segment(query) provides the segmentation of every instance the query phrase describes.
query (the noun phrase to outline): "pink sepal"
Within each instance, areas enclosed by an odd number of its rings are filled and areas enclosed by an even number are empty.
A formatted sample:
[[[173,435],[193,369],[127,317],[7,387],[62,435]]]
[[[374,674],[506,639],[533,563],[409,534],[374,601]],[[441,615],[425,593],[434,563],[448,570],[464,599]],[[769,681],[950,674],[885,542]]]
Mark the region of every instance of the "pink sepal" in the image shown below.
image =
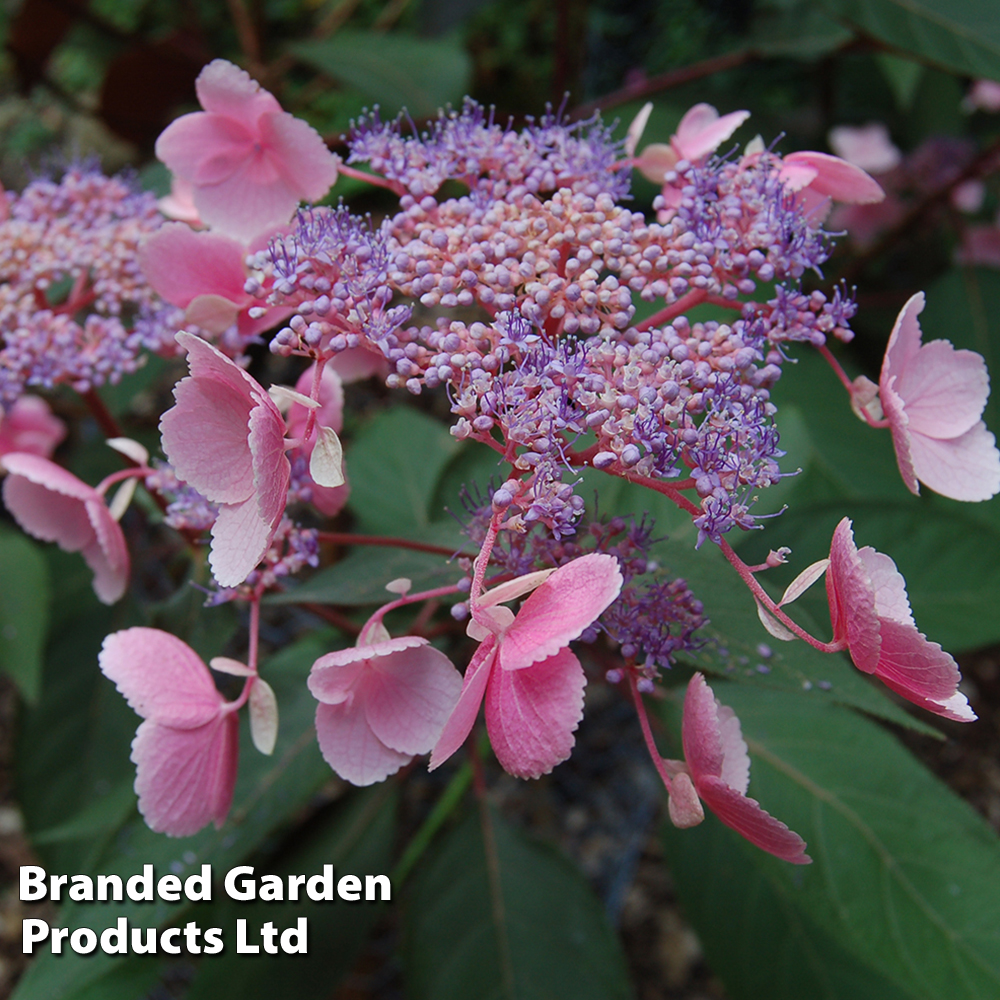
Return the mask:
[[[193,185],[193,201],[201,219],[210,226],[245,243],[266,227],[288,223],[300,199],[319,200],[337,178],[337,160],[327,149],[320,136],[308,124],[282,111],[276,99],[235,65],[217,59],[204,68],[195,83],[205,111],[186,115],[169,125],[156,142],[156,155],[181,179]]]
[[[284,511],[291,468],[284,451],[285,422],[271,398],[251,376],[211,345],[184,331],[175,338],[187,351],[191,375],[174,386],[175,405],[160,420],[163,449],[180,477],[209,499],[222,505],[214,527],[210,562],[217,581],[223,586],[236,586],[246,578],[266,552]]]
[[[555,571],[528,597],[502,639],[499,657],[500,666],[506,670],[522,669],[553,655],[582,633],[619,594],[623,580],[617,559],[608,554],[590,554],[571,561]]]
[[[802,167],[815,171],[815,177],[808,182],[808,186],[813,192],[839,202],[851,204],[862,204],[880,202],[885,196],[883,189],[870,175],[860,168],[838,157],[819,152],[803,151],[790,154],[784,158],[779,177],[785,181],[786,173]],[[800,189],[793,185],[793,190]]]
[[[490,635],[478,647],[465,672],[459,698],[453,711],[446,722],[431,754],[429,770],[434,770],[455,753],[464,743],[472,729],[485,695],[487,685],[494,667],[496,656],[496,636]]]
[[[244,261],[246,250],[243,244],[222,234],[204,231],[196,232],[183,222],[167,223],[144,240],[139,251],[139,263],[144,275],[156,292],[167,301],[184,309],[197,297],[212,294],[227,299],[239,310],[253,300],[244,290],[246,275]]]
[[[975,352],[955,349],[949,342],[940,340],[922,344],[918,316],[924,307],[924,293],[917,293],[906,303],[897,318],[886,349],[879,384],[881,404],[890,427],[899,470],[909,490],[917,494],[919,481],[945,496],[964,501],[983,501],[1000,492],[1000,456],[993,437],[980,418],[989,396],[989,381],[984,359]]]
[[[238,750],[238,720],[215,687],[208,669],[195,652],[178,638],[156,629],[137,627],[107,636],[98,659],[101,669],[143,719],[133,740],[131,757],[137,768],[135,787],[139,800],[139,810],[152,830],[174,836],[189,836],[210,822],[221,827],[230,807],[236,777]]]
[[[324,758],[339,775],[354,784],[365,785],[382,780],[418,754],[431,751],[458,700],[463,680],[448,658],[421,638],[409,636],[355,647],[325,655],[316,661],[309,676],[309,689],[321,703],[316,716],[317,733]]]
[[[713,106],[700,102],[688,110],[682,119],[671,141],[680,158],[696,163],[713,151],[734,133],[739,126],[750,116],[750,112],[743,110],[730,113],[720,117],[718,112]]]
[[[94,574],[93,586],[98,597],[104,604],[113,604],[124,595],[129,575],[129,556],[121,528],[111,515],[101,495],[66,470],[41,456],[23,453],[11,453],[3,457],[3,464],[8,472],[3,485],[4,502],[23,530],[41,540],[55,542],[65,551],[81,553]]]
[[[719,704],[700,671],[692,677],[687,690],[682,727],[682,739],[686,761],[695,788],[702,800],[722,822],[762,849],[784,860],[798,864],[810,863],[803,839],[761,808],[755,800],[746,796],[749,779],[749,759],[737,717],[729,708]]]
[[[491,744],[499,762],[508,773],[520,778],[538,778],[569,757],[575,741],[573,734],[583,716],[583,697],[586,679],[578,659],[567,647],[534,665],[528,670],[495,670],[486,691],[485,716]]]
[[[906,699],[936,714],[958,721],[973,721],[976,717],[958,688],[961,678],[957,665],[952,657],[918,631],[912,617],[903,579],[890,558],[869,547],[858,550],[855,545],[850,521],[845,517],[834,531],[827,584],[835,640],[846,642],[854,664],[867,673],[872,673]]]
[[[40,397],[32,395],[21,395],[5,413],[0,409],[0,456],[15,452],[34,454],[49,459],[56,448],[66,435],[66,427],[63,421],[54,415],[46,401]]]

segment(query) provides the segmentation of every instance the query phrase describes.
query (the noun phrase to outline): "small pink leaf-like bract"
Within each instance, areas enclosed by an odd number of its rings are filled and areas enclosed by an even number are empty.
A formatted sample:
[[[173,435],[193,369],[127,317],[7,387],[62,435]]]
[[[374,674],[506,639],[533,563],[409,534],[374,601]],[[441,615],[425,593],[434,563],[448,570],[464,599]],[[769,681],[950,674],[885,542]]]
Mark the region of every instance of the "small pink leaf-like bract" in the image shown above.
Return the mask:
[[[237,773],[238,739],[238,716],[217,690],[206,665],[191,648],[176,637],[157,629],[136,627],[108,635],[98,658],[102,672],[117,686],[135,712],[143,718],[133,741],[131,758],[137,769],[135,785],[140,811],[151,829],[172,836],[191,836],[211,821],[220,828],[229,810]]]
[[[250,375],[212,346],[187,332],[177,333],[177,342],[187,350],[191,375],[174,386],[175,405],[160,420],[163,449],[180,478],[221,507],[212,531],[213,542],[209,561],[218,584],[227,587],[240,585],[266,553],[285,509],[291,467],[284,451],[285,421],[267,393]]]
[[[750,762],[738,719],[731,709],[719,703],[701,673],[696,673],[689,683],[685,700],[682,728],[682,740],[687,767],[698,796],[722,822],[763,850],[794,864],[810,863],[803,839],[760,807],[756,801],[746,795],[749,782]]]
[[[976,717],[958,687],[961,677],[953,657],[918,631],[912,617],[903,579],[891,558],[867,546],[859,550],[855,544],[850,520],[844,517],[834,531],[826,584],[835,641],[846,641],[853,662],[861,671],[877,676],[889,687],[908,700],[934,713],[956,721],[974,721]]]
[[[945,496],[964,501],[983,501],[1000,491],[1000,456],[994,438],[980,418],[989,394],[989,379],[983,356],[968,350],[956,350],[949,341],[938,340],[922,345],[918,316],[924,307],[924,293],[917,293],[905,304],[896,321],[884,356],[879,385],[880,401],[891,430],[898,464],[906,486],[915,494],[919,492],[918,481]]]
[[[355,785],[369,785],[383,780],[419,754],[431,751],[458,699],[463,680],[449,659],[421,637],[405,636],[335,651],[319,658],[313,666],[307,685],[319,702],[316,715],[317,736],[323,757],[341,777]]]
[[[50,458],[57,445],[66,437],[66,427],[63,421],[54,415],[45,400],[35,395],[23,395],[17,399],[5,414],[0,408],[0,456],[14,452],[28,453]]]
[[[582,716],[585,675],[577,657],[567,648],[617,597],[623,582],[617,559],[607,554],[590,554],[571,561],[553,572],[530,594],[515,617],[507,608],[491,606],[490,593],[483,595],[481,606],[490,626],[474,623],[487,631],[465,674],[461,696],[432,753],[431,768],[439,766],[465,742],[484,699],[487,727],[494,750],[503,768],[517,777],[538,778],[569,757],[575,741],[573,734]]]
[[[897,167],[903,158],[900,150],[892,143],[887,127],[879,122],[873,122],[861,127],[838,126],[830,130],[828,138],[831,147],[836,155],[864,171],[874,174],[884,173]]]
[[[113,604],[124,595],[129,575],[129,557],[122,530],[109,511],[101,494],[69,472],[41,456],[23,453],[4,455],[2,462],[8,473],[3,484],[4,501],[19,524],[26,532],[41,540],[55,542],[67,552],[81,552],[94,574],[93,587],[99,599],[106,604]]]
[[[282,110],[276,99],[239,67],[218,58],[204,67],[195,83],[203,111],[182,116],[167,127],[156,142],[156,154],[177,177],[193,186],[193,201],[202,221],[217,230],[246,243],[265,228],[288,223],[300,200],[316,201],[324,196],[337,178],[337,161],[313,127]]]

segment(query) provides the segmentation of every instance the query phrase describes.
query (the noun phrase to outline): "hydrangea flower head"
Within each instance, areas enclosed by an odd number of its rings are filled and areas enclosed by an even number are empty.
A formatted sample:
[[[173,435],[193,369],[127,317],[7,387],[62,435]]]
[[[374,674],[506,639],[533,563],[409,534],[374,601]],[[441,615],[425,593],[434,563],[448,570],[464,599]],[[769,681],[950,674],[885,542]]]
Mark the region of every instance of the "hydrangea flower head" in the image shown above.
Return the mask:
[[[983,357],[975,352],[955,349],[949,341],[938,340],[922,345],[918,316],[924,306],[924,293],[917,293],[906,303],[898,317],[889,340],[880,376],[880,402],[891,429],[898,464],[906,486],[915,494],[919,491],[918,480],[944,496],[963,501],[983,501],[1000,491],[1000,457],[993,436],[980,418],[989,394],[989,379]]]
[[[956,721],[974,721],[976,717],[958,687],[961,677],[954,659],[917,630],[910,609],[903,578],[891,558],[868,546],[858,549],[855,544],[850,519],[844,518],[834,531],[826,584],[835,641],[846,641],[853,662],[863,672],[874,675],[907,700],[934,713]]]
[[[45,400],[33,395],[23,395],[4,413],[0,408],[0,456],[13,452],[23,452],[49,458],[66,435],[66,427],[63,421],[54,415]]]
[[[226,60],[216,59],[207,65],[196,80],[197,95],[204,111],[185,115],[173,122],[157,139],[156,154],[177,176],[193,186],[193,201],[202,222],[245,243],[267,228],[289,222],[300,200],[319,201],[337,178],[337,162],[314,128],[282,110],[276,99],[245,72]]]
[[[64,551],[81,553],[94,574],[93,587],[99,599],[106,604],[113,604],[123,596],[129,577],[129,556],[121,528],[108,509],[101,493],[66,470],[45,458],[34,454],[13,453],[4,455],[3,464],[8,473],[3,482],[3,497],[6,505],[23,530],[40,540],[56,542]]]
[[[432,753],[431,768],[437,767],[462,745],[472,728],[480,705],[484,700],[487,728],[494,751],[503,768],[517,777],[537,778],[568,758],[575,742],[573,734],[582,716],[585,675],[577,657],[567,648],[570,641],[579,637],[618,596],[623,582],[617,559],[608,554],[592,554],[580,557],[554,571],[543,571],[510,581],[484,594],[472,607],[477,618],[469,624],[469,634],[481,641],[464,676],[461,696]],[[535,588],[516,615],[501,605]]]
[[[383,628],[371,643],[363,632],[357,646],[326,654],[314,663],[308,682],[309,689],[320,702],[316,715],[316,729],[321,752],[328,763],[342,778],[356,785],[368,785],[385,779],[418,755],[431,751],[458,699],[463,680],[449,659],[421,637],[407,636],[391,639]]]
[[[229,811],[236,779],[238,755],[238,718],[235,705],[226,702],[215,686],[207,666],[190,647],[176,637],[157,629],[137,627],[110,634],[105,640],[98,660],[102,671],[117,687],[134,710],[143,718],[133,741],[131,758],[137,769],[135,784],[140,812],[151,829],[176,837],[192,835],[210,822],[220,827]]]
[[[700,671],[689,682],[684,706],[682,737],[686,765],[673,765],[676,772],[670,799],[670,815],[675,824],[681,827],[695,825],[701,819],[699,806],[691,788],[722,822],[765,851],[794,864],[810,864],[803,839],[760,807],[756,801],[746,795],[749,782],[750,761],[738,718],[732,710],[718,702]]]
[[[187,332],[177,333],[177,342],[187,351],[191,374],[174,386],[175,405],[162,416],[160,424],[163,447],[178,476],[209,500],[219,504],[219,513],[212,529],[212,548],[209,560],[216,580],[224,587],[241,584],[267,551],[285,509],[290,470],[284,447],[285,421],[267,393],[250,375],[211,345]]]

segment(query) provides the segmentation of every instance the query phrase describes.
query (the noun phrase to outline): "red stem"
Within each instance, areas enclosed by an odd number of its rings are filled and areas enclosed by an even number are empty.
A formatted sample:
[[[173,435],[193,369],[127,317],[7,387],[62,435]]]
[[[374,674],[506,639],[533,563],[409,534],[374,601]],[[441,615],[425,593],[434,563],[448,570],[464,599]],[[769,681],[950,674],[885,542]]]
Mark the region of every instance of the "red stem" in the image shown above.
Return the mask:
[[[701,289],[692,289],[675,302],[649,317],[637,325],[636,329],[640,331],[648,330],[672,319],[693,307],[704,302],[708,297],[708,293]]]
[[[441,546],[388,536],[376,536],[347,533],[318,531],[317,536],[320,541],[343,545],[361,545],[393,547],[449,556],[462,555],[471,557],[471,553],[457,552],[453,549]]]
[[[665,765],[664,759],[657,749],[641,694],[638,689],[635,673],[631,669],[627,671],[629,684],[645,742],[652,761],[665,786],[669,795],[672,791],[672,782]]]
[[[122,437],[123,433],[115,418],[110,412],[94,389],[89,389],[81,395],[104,434],[106,438]]]
[[[339,174],[361,180],[376,186],[387,188],[398,196],[406,194],[405,188],[397,182],[389,180],[378,175],[368,173],[349,166],[343,163],[339,163],[337,169]]]
[[[817,349],[831,367],[849,394],[853,405],[855,391],[853,382],[849,377],[826,344],[817,345]],[[860,406],[852,407],[855,412],[859,412],[870,426],[880,429],[888,427],[889,423],[888,419],[878,420],[871,416],[865,408]]]

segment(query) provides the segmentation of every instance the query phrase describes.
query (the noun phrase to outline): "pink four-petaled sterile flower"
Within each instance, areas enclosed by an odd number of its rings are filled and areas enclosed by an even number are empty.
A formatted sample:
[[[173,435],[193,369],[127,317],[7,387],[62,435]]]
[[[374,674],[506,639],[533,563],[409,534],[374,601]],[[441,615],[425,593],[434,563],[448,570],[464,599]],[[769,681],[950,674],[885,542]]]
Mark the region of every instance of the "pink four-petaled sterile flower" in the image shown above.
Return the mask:
[[[133,741],[131,757],[137,768],[135,784],[141,814],[151,829],[176,837],[192,835],[212,821],[218,829],[228,815],[236,779],[238,756],[238,703],[228,703],[217,690],[207,666],[189,646],[171,634],[153,628],[135,627],[106,636],[99,658],[101,670],[117,687],[133,709],[143,718]]]
[[[575,741],[573,734],[582,716],[585,675],[577,657],[567,647],[618,597],[623,580],[617,559],[607,554],[592,554],[580,557],[553,571],[543,571],[502,584],[473,602],[473,619],[468,633],[481,642],[466,671],[460,698],[432,753],[431,768],[439,766],[461,746],[469,734],[484,699],[487,728],[494,751],[503,768],[517,777],[538,778],[569,757]],[[500,604],[518,597],[535,587],[516,615]]]
[[[114,604],[124,594],[129,578],[129,556],[121,528],[110,512],[101,493],[58,465],[41,456],[24,453],[11,453],[3,456],[2,462],[7,471],[3,486],[5,504],[24,531],[41,540],[55,542],[65,551],[81,553],[94,574],[93,587],[99,599],[106,604]]]
[[[249,310],[262,302],[244,290],[248,275],[245,260],[248,254],[265,247],[273,231],[258,235],[248,246],[220,233],[193,230],[182,222],[166,224],[143,240],[139,250],[139,263],[144,275],[156,292],[168,302],[186,310],[185,318],[188,322],[217,335],[236,324],[242,342],[284,320],[294,311],[291,307],[266,308],[263,315],[253,318]]]
[[[201,219],[211,227],[245,242],[269,227],[287,224],[301,200],[316,201],[323,197],[337,178],[337,161],[313,127],[282,110],[277,100],[239,67],[218,58],[204,67],[196,81],[196,91],[204,111],[185,115],[170,124],[157,140],[156,155],[179,177],[193,187],[193,200]]]
[[[806,864],[811,862],[803,839],[760,807],[756,801],[746,795],[749,782],[750,761],[738,718],[731,709],[719,703],[701,673],[696,673],[689,682],[684,707],[682,734],[685,762],[664,762],[673,773],[669,802],[669,813],[674,824],[682,828],[697,825],[703,818],[699,797],[722,822],[762,849],[791,863]]]
[[[879,381],[879,398],[890,427],[898,464],[906,486],[915,494],[919,492],[918,481],[945,496],[964,501],[984,501],[1000,491],[1000,457],[993,436],[980,418],[989,394],[989,380],[984,359],[974,351],[956,350],[950,342],[941,339],[922,345],[918,316],[924,307],[924,293],[916,293],[906,304],[898,316],[888,343]]]
[[[894,691],[915,704],[943,717],[964,722],[976,720],[965,696],[957,690],[961,677],[953,657],[918,631],[911,613],[903,578],[891,558],[868,546],[858,549],[855,544],[850,519],[844,518],[834,531],[826,582],[835,642],[845,642],[855,665],[865,673],[873,674]]]
[[[429,752],[440,736],[443,726],[457,703],[463,680],[448,658],[422,638],[409,635],[392,639],[382,630],[374,642],[367,642],[363,632],[360,645],[326,654],[315,662],[308,681],[310,691],[320,702],[316,714],[317,737],[323,756],[338,775],[357,786],[380,782],[409,762],[415,755]]]
[[[66,427],[63,421],[54,415],[44,399],[32,395],[22,395],[4,412],[0,408],[0,456],[14,452],[29,453],[49,458],[57,446],[66,437]]]
[[[291,467],[285,453],[285,423],[278,409],[266,391],[245,371],[205,341],[183,331],[175,339],[187,351],[191,374],[174,387],[175,405],[160,418],[163,449],[180,478],[221,508],[212,529],[210,564],[217,582],[223,587],[239,586],[266,553],[285,509]]]

